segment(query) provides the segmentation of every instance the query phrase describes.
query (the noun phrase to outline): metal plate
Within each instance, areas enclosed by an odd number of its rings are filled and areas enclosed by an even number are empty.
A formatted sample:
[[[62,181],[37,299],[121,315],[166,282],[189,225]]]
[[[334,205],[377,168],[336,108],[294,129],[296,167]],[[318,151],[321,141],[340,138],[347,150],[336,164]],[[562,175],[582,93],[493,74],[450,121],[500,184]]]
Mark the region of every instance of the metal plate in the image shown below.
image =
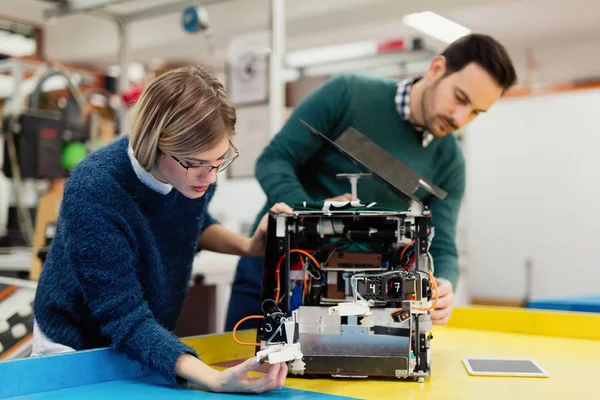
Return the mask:
[[[408,372],[408,358],[400,356],[385,356],[377,357],[355,356],[331,356],[305,355],[304,360],[306,364],[305,374],[310,375],[330,375],[336,377],[361,378],[374,377],[399,377],[406,378],[411,376]]]
[[[415,195],[418,189],[422,188],[433,195],[441,199],[445,198],[448,193],[431,182],[417,173],[405,164],[361,133],[352,128],[346,129],[339,138],[334,141],[301,120],[300,122],[312,133],[322,138],[334,148],[347,157],[360,168],[372,173],[374,177],[388,186],[394,191],[411,199],[422,207],[422,203]]]
[[[304,334],[300,333],[300,340],[302,352],[306,356],[316,355],[336,357],[341,355],[351,357],[363,356],[368,357],[409,356],[409,338],[401,336],[379,335],[349,334],[336,335],[318,334]]]

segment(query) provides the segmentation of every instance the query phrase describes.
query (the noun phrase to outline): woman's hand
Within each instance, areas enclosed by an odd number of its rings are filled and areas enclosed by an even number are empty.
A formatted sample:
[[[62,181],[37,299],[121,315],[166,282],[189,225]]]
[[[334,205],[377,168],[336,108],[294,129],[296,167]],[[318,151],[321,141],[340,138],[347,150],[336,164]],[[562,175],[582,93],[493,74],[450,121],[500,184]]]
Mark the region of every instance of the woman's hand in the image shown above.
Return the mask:
[[[249,377],[248,373],[255,369],[259,364],[255,356],[238,365],[222,371],[219,371],[207,365],[197,358],[189,354],[183,354],[178,359],[175,368],[175,373],[180,376],[213,392],[246,393],[260,393],[281,388],[284,384],[288,370],[287,363],[280,363],[271,365],[268,372],[262,375],[255,377]]]
[[[256,377],[249,377],[247,374],[256,368],[259,364],[254,356],[243,363],[225,370],[220,373],[217,386],[213,391],[218,392],[241,393],[261,393],[283,387],[287,374],[288,368],[286,363],[280,363],[271,365],[267,373]]]
[[[250,239],[248,247],[247,256],[262,256],[265,254],[266,244],[266,236],[268,224],[268,213],[263,216],[254,234]],[[272,212],[276,212],[285,214],[292,215],[293,211],[291,207],[284,203],[277,203],[269,210]]]

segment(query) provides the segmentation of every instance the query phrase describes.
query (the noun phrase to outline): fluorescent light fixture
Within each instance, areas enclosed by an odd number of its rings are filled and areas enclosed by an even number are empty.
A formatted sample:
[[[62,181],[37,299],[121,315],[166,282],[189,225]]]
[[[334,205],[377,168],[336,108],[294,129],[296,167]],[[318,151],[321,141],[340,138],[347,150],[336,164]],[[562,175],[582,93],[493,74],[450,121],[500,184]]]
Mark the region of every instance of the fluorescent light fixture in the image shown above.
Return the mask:
[[[304,67],[310,65],[339,61],[363,57],[376,54],[377,52],[377,42],[370,41],[353,43],[330,46],[313,48],[289,53],[286,57],[286,66],[293,68]]]
[[[409,14],[403,17],[403,23],[434,38],[449,44],[457,39],[470,33],[471,30],[457,23],[430,11],[424,11],[424,12]]]

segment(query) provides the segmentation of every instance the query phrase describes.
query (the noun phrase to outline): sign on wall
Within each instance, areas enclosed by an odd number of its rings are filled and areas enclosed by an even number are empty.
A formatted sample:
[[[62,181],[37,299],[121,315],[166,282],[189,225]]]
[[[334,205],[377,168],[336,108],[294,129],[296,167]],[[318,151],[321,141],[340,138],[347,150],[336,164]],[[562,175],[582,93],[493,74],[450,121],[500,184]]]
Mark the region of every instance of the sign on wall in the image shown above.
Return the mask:
[[[247,104],[264,103],[268,102],[268,60],[269,36],[268,32],[258,32],[244,35],[234,38],[230,43],[228,48],[227,63],[227,73],[228,91],[231,101],[237,106]]]
[[[242,177],[253,178],[256,159],[260,154],[269,141],[269,95],[268,62],[269,32],[257,32],[243,35],[235,38],[231,41],[228,49],[227,68],[227,83],[229,96],[237,111],[236,135],[233,140],[240,151],[240,157],[228,170],[228,176],[233,179]]]

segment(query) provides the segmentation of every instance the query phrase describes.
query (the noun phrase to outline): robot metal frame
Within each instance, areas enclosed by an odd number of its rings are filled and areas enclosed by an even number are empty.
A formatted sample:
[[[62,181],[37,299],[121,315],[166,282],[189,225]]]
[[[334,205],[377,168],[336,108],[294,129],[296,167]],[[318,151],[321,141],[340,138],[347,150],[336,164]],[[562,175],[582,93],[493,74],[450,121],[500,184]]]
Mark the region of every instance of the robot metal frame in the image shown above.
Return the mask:
[[[406,198],[409,205],[405,208],[373,203],[364,205],[356,199],[349,202],[295,205],[293,215],[269,214],[267,245],[262,281],[261,306],[263,319],[257,332],[257,357],[267,363],[289,362],[291,373],[296,375],[341,377],[345,378],[386,377],[423,380],[431,374],[431,312],[437,304],[433,259],[428,251],[436,231],[428,225],[431,213],[414,194],[420,187],[442,199],[446,193],[418,174],[356,130],[350,128],[334,141],[302,122],[307,129],[347,157],[358,167]],[[354,174],[348,174],[352,181],[356,182]]]

